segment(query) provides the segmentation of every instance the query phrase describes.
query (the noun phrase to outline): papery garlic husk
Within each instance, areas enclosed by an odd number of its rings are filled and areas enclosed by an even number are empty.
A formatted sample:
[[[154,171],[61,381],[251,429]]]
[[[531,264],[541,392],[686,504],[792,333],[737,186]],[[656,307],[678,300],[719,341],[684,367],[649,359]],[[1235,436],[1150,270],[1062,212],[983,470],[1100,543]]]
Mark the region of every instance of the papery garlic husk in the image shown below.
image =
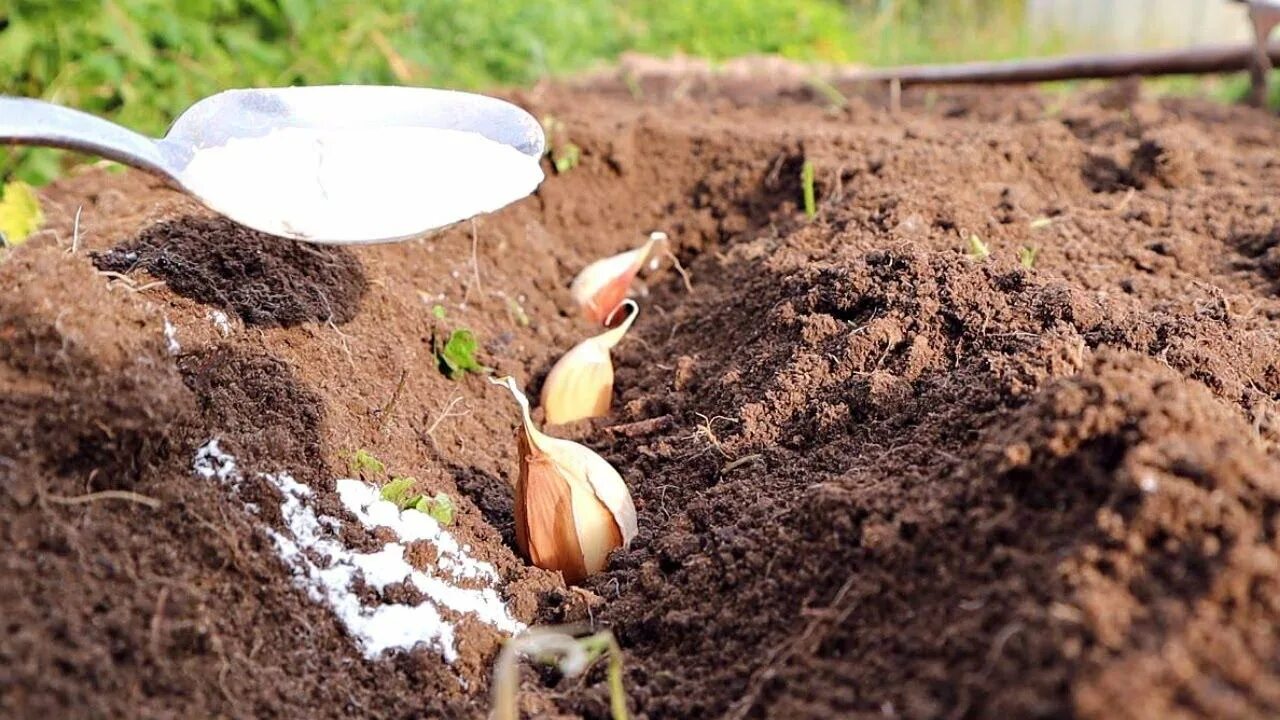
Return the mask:
[[[521,407],[523,426],[517,433],[521,469],[515,486],[516,540],[521,550],[535,566],[561,572],[568,583],[578,583],[589,575],[603,570],[612,550],[629,545],[637,533],[636,511],[629,492],[619,473],[597,453],[578,443],[548,436],[539,431],[531,419],[528,400],[510,376],[490,381],[507,387]]]
[[[612,404],[614,369],[610,352],[628,331],[638,315],[638,306],[634,301],[626,300],[616,309],[615,315],[626,315],[625,319],[617,327],[581,342],[566,353],[555,363],[542,386],[541,405],[545,414],[545,421],[550,424],[562,424],[607,415]]]
[[[582,270],[571,283],[570,292],[574,300],[582,309],[587,318],[595,323],[606,324],[608,319],[627,296],[632,282],[649,257],[655,245],[668,240],[668,236],[662,232],[653,232],[645,243],[636,249],[595,261]]]

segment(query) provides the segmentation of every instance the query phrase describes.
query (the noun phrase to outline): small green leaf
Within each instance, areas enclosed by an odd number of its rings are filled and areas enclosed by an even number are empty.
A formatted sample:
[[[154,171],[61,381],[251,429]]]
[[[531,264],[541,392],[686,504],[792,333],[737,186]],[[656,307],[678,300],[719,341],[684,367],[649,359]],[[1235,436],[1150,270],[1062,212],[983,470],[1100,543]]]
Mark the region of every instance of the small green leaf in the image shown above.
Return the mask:
[[[417,480],[411,477],[395,477],[381,488],[380,497],[384,500],[391,502],[396,505],[398,509],[404,510],[413,507],[423,498],[412,492]]]
[[[438,358],[441,371],[451,379],[456,380],[462,377],[466,372],[479,373],[486,373],[492,370],[480,364],[475,358],[478,342],[471,331],[463,329],[453,331],[445,344],[438,352]]]
[[[3,186],[3,193],[0,197],[0,242],[7,246],[16,246],[26,241],[31,234],[45,221],[37,195],[30,185],[20,181],[13,181]]]
[[[441,320],[445,319],[446,315],[446,310],[444,306],[440,304],[434,304],[431,310],[433,316],[437,319]]]
[[[566,143],[566,144],[556,147],[552,154],[552,160],[557,174],[563,174],[568,172],[574,168],[579,164],[581,156],[581,150],[575,143]]]
[[[442,492],[438,492],[434,496],[429,498],[425,496],[418,498],[413,507],[434,519],[442,525],[448,526],[454,523],[455,506],[450,496]]]
[[[358,449],[352,454],[349,464],[350,474],[363,477],[367,474],[374,475],[380,475],[385,474],[386,470],[384,463],[377,458],[371,453],[364,449]]]
[[[970,258],[980,261],[984,260],[990,256],[990,251],[987,245],[975,234],[971,234],[968,239],[968,254]]]
[[[1040,250],[1038,247],[1028,247],[1019,248],[1018,254],[1019,260],[1023,267],[1027,269],[1033,269]]]

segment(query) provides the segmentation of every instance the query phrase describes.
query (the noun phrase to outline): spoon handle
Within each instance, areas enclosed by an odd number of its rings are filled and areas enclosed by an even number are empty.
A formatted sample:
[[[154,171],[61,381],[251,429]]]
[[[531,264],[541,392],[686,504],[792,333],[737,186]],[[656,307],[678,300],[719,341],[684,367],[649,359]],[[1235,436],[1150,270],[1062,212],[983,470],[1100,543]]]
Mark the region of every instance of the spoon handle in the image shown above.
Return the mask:
[[[0,143],[4,143],[62,148],[93,154],[171,178],[173,173],[167,169],[165,159],[155,141],[124,127],[90,114],[35,99],[0,96]]]

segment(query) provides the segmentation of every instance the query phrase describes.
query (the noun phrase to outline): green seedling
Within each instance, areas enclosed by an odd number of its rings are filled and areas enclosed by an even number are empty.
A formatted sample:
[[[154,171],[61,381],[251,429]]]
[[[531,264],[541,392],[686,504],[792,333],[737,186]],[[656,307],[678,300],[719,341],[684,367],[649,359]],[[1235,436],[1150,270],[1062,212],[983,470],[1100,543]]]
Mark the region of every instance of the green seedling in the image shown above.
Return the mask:
[[[440,492],[430,497],[414,492],[419,480],[412,477],[396,477],[382,487],[380,493],[381,499],[391,502],[400,510],[415,509],[431,517],[441,524],[446,526],[454,524],[455,506],[450,495]]]
[[[547,115],[542,120],[544,134],[548,141],[546,154],[551,160],[557,174],[565,174],[577,166],[581,158],[581,150],[575,143],[563,141],[565,128],[564,123],[553,116]]]
[[[452,380],[458,380],[469,372],[479,374],[490,373],[492,369],[480,364],[476,359],[475,354],[478,348],[478,343],[473,333],[466,329],[459,329],[452,332],[443,346],[438,349],[437,354],[438,364],[441,372]]]
[[[814,167],[811,161],[805,160],[802,166],[802,183],[804,210],[807,218],[811,220],[816,216],[816,201],[814,184],[815,182],[815,172]]]
[[[980,237],[975,234],[971,234],[967,239],[968,247],[967,254],[972,260],[981,261],[987,259],[991,254],[988,246],[984,243]]]
[[[385,464],[368,451],[362,448],[355,451],[351,456],[349,462],[350,474],[364,478],[371,475],[385,475],[386,471]]]
[[[455,506],[450,495],[438,491],[433,497],[420,496],[411,507],[431,517],[444,526],[453,525],[455,516]]]
[[[519,675],[518,666],[521,655],[558,668],[565,676],[572,677],[580,675],[605,653],[610,656],[607,673],[610,696],[611,716],[614,720],[629,720],[623,677],[623,658],[621,649],[612,633],[606,630],[578,638],[572,628],[550,627],[534,627],[506,641],[495,665],[491,719],[496,720],[519,720],[518,703]]]
[[[21,181],[13,181],[4,185],[3,192],[0,196],[0,245],[14,247],[26,241],[31,234],[37,230],[44,221],[44,216],[37,195],[31,186]]]
[[[1018,249],[1018,257],[1022,266],[1028,270],[1033,269],[1040,250],[1038,247],[1026,246]]]
[[[412,477],[396,477],[382,486],[380,493],[381,499],[391,502],[401,510],[407,509],[414,506],[422,496],[413,492],[414,488],[417,484],[417,479]]]
[[[436,304],[432,306],[431,310],[433,317],[439,320],[445,319],[446,315],[446,310],[444,306],[440,304]]]
[[[571,142],[558,145],[553,149],[551,156],[554,168],[558,174],[564,174],[578,166],[581,158],[581,149],[575,144]]]

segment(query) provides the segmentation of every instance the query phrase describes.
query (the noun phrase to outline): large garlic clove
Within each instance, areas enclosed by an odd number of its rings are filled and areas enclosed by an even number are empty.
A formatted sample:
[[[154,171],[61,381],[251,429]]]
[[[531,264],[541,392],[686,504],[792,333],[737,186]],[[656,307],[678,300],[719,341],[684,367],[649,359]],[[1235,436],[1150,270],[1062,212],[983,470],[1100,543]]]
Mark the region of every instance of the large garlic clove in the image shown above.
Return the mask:
[[[562,424],[588,418],[606,416],[610,409],[613,395],[614,369],[610,352],[628,331],[638,315],[638,306],[634,301],[626,300],[617,308],[615,315],[627,310],[627,317],[618,327],[582,341],[559,359],[548,374],[542,388],[541,401],[547,424]]]
[[[630,543],[637,533],[636,511],[629,492],[621,477],[609,463],[590,449],[577,443],[548,436],[538,430],[531,419],[527,397],[518,388],[511,377],[489,380],[507,387],[521,407],[523,426],[519,432],[520,472],[515,488],[517,542],[526,556],[537,566],[563,573],[567,582],[576,583],[606,566],[609,553]]]
[[[520,477],[516,485],[516,543],[536,566],[563,571],[567,581],[570,577],[581,578],[587,574],[584,557],[578,537],[571,489],[558,470],[545,456],[531,449],[526,433],[519,431],[518,436],[520,459]]]
[[[655,245],[668,240],[668,236],[662,232],[652,232],[645,243],[636,249],[598,260],[590,264],[577,275],[570,286],[570,293],[590,321],[604,325],[612,313],[627,296],[632,282],[650,255]]]

